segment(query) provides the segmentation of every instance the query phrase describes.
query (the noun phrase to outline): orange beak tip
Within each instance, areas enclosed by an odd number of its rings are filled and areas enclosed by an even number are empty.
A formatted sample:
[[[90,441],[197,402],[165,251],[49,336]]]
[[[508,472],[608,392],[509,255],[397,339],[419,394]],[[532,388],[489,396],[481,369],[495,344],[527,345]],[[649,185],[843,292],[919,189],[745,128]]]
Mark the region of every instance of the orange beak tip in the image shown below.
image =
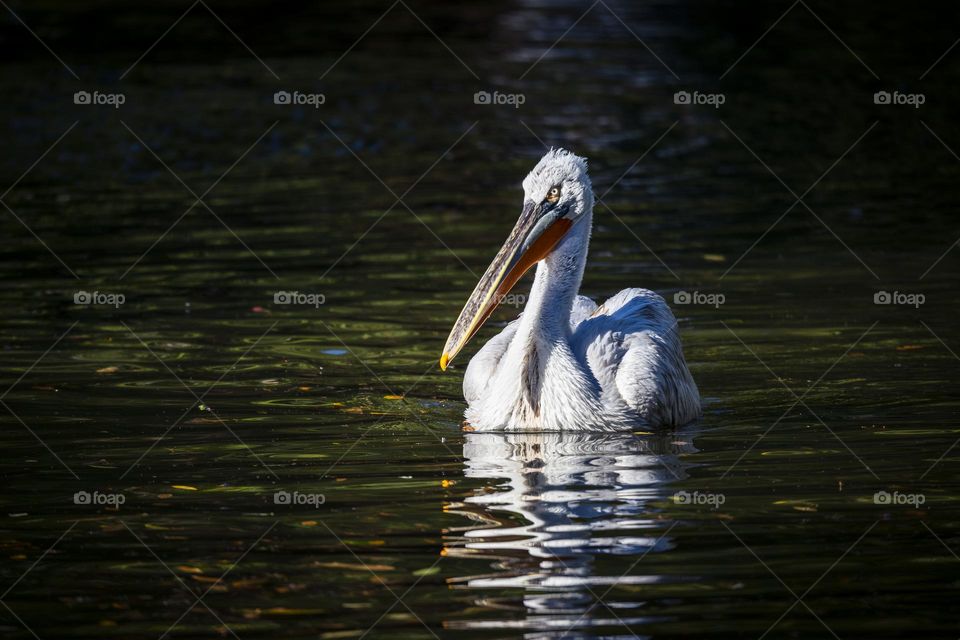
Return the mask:
[[[450,359],[447,353],[443,353],[440,359],[439,365],[441,370],[445,371]]]

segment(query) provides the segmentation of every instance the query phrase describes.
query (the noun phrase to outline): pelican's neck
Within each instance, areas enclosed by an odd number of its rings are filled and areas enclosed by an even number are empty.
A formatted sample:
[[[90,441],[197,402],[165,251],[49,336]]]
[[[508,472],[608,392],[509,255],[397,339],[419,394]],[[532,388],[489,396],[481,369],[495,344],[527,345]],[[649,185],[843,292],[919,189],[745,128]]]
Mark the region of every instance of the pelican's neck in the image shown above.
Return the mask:
[[[557,339],[568,336],[570,332],[570,317],[572,305],[580,287],[586,262],[593,214],[589,211],[580,218],[552,252],[538,264],[534,281],[520,321],[517,338],[528,347],[533,348],[536,342],[552,343]]]
[[[579,290],[585,267],[590,234],[591,216],[589,211],[575,224],[548,257],[539,263],[529,297],[517,325],[517,330],[500,362],[497,388],[503,390],[504,412],[502,424],[537,425],[543,416],[542,398],[562,393],[569,405],[582,407],[586,415],[599,414],[600,406],[595,401],[596,389],[570,345],[570,319],[573,302]],[[551,407],[548,411],[558,411],[557,407]]]

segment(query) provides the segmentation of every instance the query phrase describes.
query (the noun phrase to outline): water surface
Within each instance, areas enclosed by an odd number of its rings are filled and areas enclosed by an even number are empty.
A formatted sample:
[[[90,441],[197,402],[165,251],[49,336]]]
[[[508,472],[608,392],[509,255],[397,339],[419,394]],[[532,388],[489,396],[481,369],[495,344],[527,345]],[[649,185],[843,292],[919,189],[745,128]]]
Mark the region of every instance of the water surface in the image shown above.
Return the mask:
[[[14,8],[70,69],[66,69],[10,15],[0,31],[11,61],[0,74],[4,90],[2,232],[3,544],[1,626],[8,637],[478,637],[956,637],[959,558],[957,352],[957,185],[956,51],[925,72],[956,38],[947,15],[859,6],[797,5],[750,50],[787,7],[676,3],[569,3],[516,2],[459,8],[437,4],[290,7],[265,12],[250,4],[209,6],[263,62],[200,4],[148,51],[185,8],[166,4],[136,14],[107,2],[89,10]],[[705,400],[703,421],[677,432],[609,435],[463,433],[462,363],[443,374],[435,364],[451,322],[520,211],[520,179],[551,144],[589,156],[599,203],[583,293],[600,300],[629,285],[663,293],[679,318],[688,360]],[[922,109],[873,104],[874,91],[924,92]],[[78,90],[124,93],[121,109],[72,104]],[[321,108],[272,104],[278,90],[324,93]],[[522,107],[473,104],[479,90],[524,94]],[[680,90],[724,94],[721,108],[673,103]],[[925,295],[922,306],[874,304],[880,291]],[[82,291],[125,295],[121,306],[74,304]],[[722,295],[723,304],[676,304],[679,292]],[[323,304],[278,304],[277,291],[309,293]],[[505,307],[464,357],[521,309]],[[123,505],[82,503],[92,501],[122,495]]]

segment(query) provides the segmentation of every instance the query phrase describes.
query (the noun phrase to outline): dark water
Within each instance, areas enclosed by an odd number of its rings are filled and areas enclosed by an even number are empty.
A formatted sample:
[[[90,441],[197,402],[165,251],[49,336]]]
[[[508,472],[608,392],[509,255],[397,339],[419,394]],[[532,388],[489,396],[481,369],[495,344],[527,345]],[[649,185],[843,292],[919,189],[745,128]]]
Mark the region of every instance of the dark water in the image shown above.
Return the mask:
[[[167,33],[188,6],[165,2],[138,13],[116,4],[12,6],[0,24],[3,70],[2,238],[2,543],[0,624],[6,638],[315,637],[840,637],[959,637],[960,539],[956,297],[960,128],[956,125],[958,54],[956,13],[910,6],[710,3],[517,3],[471,5],[363,3],[354,7],[198,3]],[[583,293],[601,299],[631,285],[661,291],[679,316],[688,358],[707,405],[701,422],[677,432],[594,436],[473,434],[461,431],[461,366],[442,374],[435,364],[450,324],[520,210],[520,181],[547,145],[567,146],[589,157],[599,204]],[[73,104],[75,91],[124,94],[122,107]],[[280,90],[324,94],[322,106],[272,104]],[[523,105],[475,105],[480,90],[524,94]],[[680,90],[724,95],[721,106],[674,104]],[[876,91],[924,95],[922,106],[874,104]],[[83,291],[125,296],[118,306],[74,304]],[[308,293],[324,304],[279,304],[277,291]],[[900,293],[899,304],[874,304],[881,291]],[[499,326],[519,311],[508,307],[497,315]]]

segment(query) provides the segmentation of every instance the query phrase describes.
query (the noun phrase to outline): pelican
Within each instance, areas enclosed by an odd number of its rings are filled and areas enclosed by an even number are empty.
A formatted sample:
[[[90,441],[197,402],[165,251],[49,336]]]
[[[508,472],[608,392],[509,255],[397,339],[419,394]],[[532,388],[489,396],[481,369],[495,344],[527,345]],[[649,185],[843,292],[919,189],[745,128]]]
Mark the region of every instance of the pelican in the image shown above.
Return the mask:
[[[641,287],[623,290],[598,307],[590,298],[578,295],[585,267],[592,224],[593,194],[585,159],[563,149],[550,149],[523,181],[524,203],[518,222],[471,294],[449,334],[439,364],[444,371],[531,266],[538,267],[523,313],[483,346],[468,364],[463,381],[467,422],[475,431],[621,431],[646,427],[680,426],[695,420],[700,414],[699,394],[684,357],[675,317],[662,297]]]

